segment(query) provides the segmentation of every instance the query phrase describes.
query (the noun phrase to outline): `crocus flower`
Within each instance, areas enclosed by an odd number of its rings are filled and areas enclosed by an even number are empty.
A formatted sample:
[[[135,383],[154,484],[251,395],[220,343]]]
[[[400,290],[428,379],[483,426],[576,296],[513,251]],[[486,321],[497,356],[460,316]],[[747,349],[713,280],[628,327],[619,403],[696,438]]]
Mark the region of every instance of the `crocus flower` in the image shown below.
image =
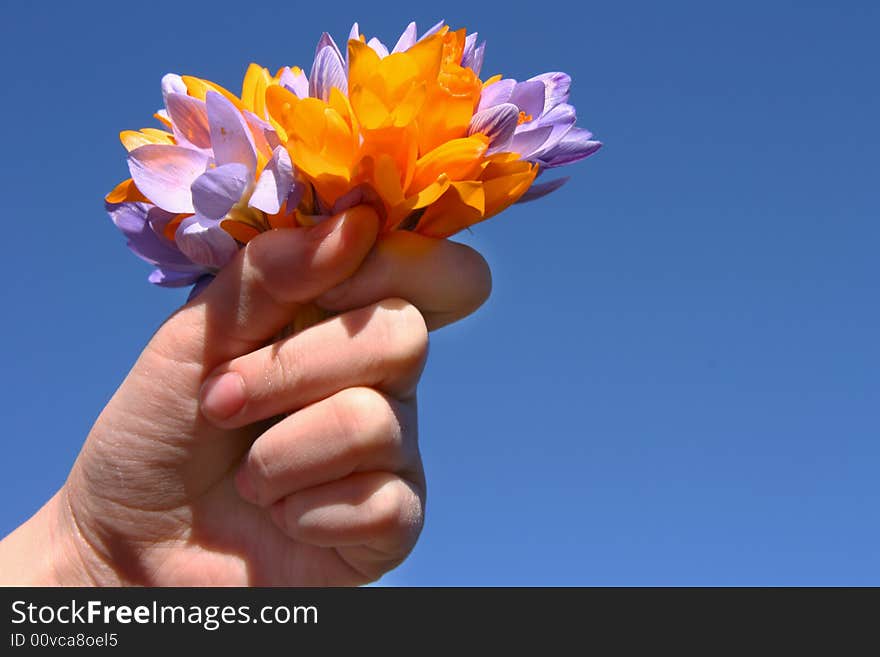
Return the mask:
[[[466,33],[443,26],[413,43],[415,29],[409,27],[390,54],[383,44],[355,38],[348,40],[348,73],[345,88],[328,80],[310,79],[310,89],[329,89],[325,97],[302,98],[283,85],[268,87],[266,100],[269,114],[284,130],[291,158],[298,172],[311,183],[322,206],[337,209],[353,190],[378,200],[385,215],[385,231],[404,227],[441,238],[501,211],[525,192],[538,171],[534,164],[503,153],[488,154],[489,138],[483,134],[468,134],[468,127],[481,98],[482,84],[473,68],[462,66],[468,44]],[[329,77],[345,60],[324,37],[318,51],[336,64],[313,70],[312,75]]]
[[[184,285],[220,270],[239,250],[238,238],[246,239],[285,222],[276,217],[299,203],[288,152],[272,135],[271,126],[254,115],[248,116],[220,91],[205,87],[202,98],[191,95],[184,79],[171,74],[162,81],[166,109],[159,115],[166,119],[171,132],[155,130],[127,131],[120,136],[129,153],[128,160],[131,179],[123,183],[107,197],[108,212],[126,236],[133,251],[157,267],[150,280],[162,285]]]
[[[310,225],[358,203],[371,203],[383,219],[383,231],[412,230],[432,237],[446,237],[494,215],[515,202],[535,199],[560,187],[566,179],[534,183],[543,171],[586,158],[601,146],[588,131],[575,126],[575,108],[568,102],[571,79],[565,73],[546,73],[522,82],[497,76],[481,81],[485,49],[475,33],[451,29],[441,21],[419,36],[415,23],[410,23],[391,48],[376,38],[367,38],[355,22],[343,49],[326,32],[320,37],[308,75],[300,67],[283,67],[274,74],[255,64],[249,65],[239,97],[207,80],[170,74],[163,79],[164,108],[154,115],[167,128],[122,132],[121,138],[129,153],[130,177],[107,196],[107,209],[135,252],[156,267],[150,280],[161,285],[203,284],[247,242],[261,232],[280,227]]]
[[[596,152],[602,144],[592,139],[593,133],[575,126],[576,114],[575,107],[568,103],[571,80],[567,73],[555,72],[539,75],[522,82],[497,76],[487,81],[482,92],[480,103],[470,125],[470,132],[487,133],[491,135],[491,151],[510,151],[519,153],[522,159],[537,163],[543,171],[581,160]],[[533,200],[560,188],[568,178],[533,185],[520,201]]]

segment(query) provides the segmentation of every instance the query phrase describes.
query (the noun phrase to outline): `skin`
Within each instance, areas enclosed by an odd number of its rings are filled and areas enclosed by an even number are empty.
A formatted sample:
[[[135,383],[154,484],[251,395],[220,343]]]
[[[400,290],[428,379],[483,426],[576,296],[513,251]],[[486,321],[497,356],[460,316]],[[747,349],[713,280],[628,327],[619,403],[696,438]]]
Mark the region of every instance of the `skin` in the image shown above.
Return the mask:
[[[470,314],[488,297],[491,285],[488,267],[477,253],[463,245],[401,232],[377,239],[378,219],[372,211],[360,206],[312,228],[277,231],[257,236],[199,297],[175,313],[160,327],[92,428],[65,484],[34,516],[0,543],[0,571],[3,584],[52,585],[358,585],[374,580],[403,561],[414,546],[424,522],[425,478],[418,447],[416,391],[427,353],[428,332]],[[314,301],[335,316],[279,341],[291,319],[314,308]]]

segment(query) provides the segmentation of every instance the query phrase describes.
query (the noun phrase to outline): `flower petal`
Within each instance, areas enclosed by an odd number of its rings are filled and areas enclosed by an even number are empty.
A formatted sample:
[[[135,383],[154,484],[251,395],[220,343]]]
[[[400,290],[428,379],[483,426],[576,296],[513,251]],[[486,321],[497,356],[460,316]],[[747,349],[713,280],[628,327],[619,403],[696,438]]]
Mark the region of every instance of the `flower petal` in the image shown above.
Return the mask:
[[[389,54],[388,48],[379,40],[373,36],[366,44],[375,51],[380,58],[386,58]]]
[[[541,81],[545,86],[545,98],[544,111],[546,112],[562,103],[566,103],[568,99],[571,80],[570,76],[561,72],[549,72],[530,78],[529,81]]]
[[[282,146],[278,146],[275,150],[271,159],[261,173],[250,200],[249,205],[269,214],[274,214],[278,213],[291,192],[291,188],[293,184],[293,168],[288,151]]]
[[[255,146],[252,136],[244,118],[236,107],[220,93],[208,90],[205,101],[210,129],[211,143],[214,153],[215,160],[218,165],[233,163],[239,163],[244,165],[251,171],[255,170],[257,160]]]
[[[462,58],[461,66],[471,68],[478,77],[482,67],[486,45],[485,42],[477,45],[477,32],[467,36],[464,52]]]
[[[574,107],[566,103],[562,103],[545,113],[540,119],[535,122],[536,126],[551,126],[553,129],[550,135],[538,151],[533,152],[532,157],[537,160],[542,159],[543,155],[551,150],[569,131],[574,125],[576,121],[576,113]]]
[[[176,93],[186,94],[187,90],[186,86],[181,76],[173,73],[169,73],[164,75],[161,81],[161,85],[163,100],[167,107],[167,98],[169,94]]]
[[[316,47],[315,57],[316,59],[321,50],[327,47],[331,47],[341,62],[343,58],[341,50],[331,36],[326,32],[324,32],[321,37]],[[359,27],[356,22],[351,29],[355,30]]]
[[[424,40],[440,31],[445,25],[445,20],[441,20],[426,31],[418,40],[419,41]]]
[[[171,93],[166,96],[166,105],[168,113],[174,127],[176,136],[181,137],[194,146],[206,149],[211,147],[210,134],[206,107],[204,102],[181,93]]]
[[[321,49],[316,55],[309,78],[309,95],[327,102],[330,96],[330,90],[336,86],[343,94],[347,93],[347,78],[344,63],[337,50],[332,47],[328,46]]]
[[[175,265],[183,267],[192,266],[188,258],[176,248],[174,244],[157,234],[153,229],[150,222],[150,212],[165,212],[151,204],[138,202],[115,205],[108,204],[107,209],[112,221],[127,239],[127,245],[138,257],[154,265]],[[168,213],[164,213],[170,217],[175,216]]]
[[[404,52],[414,45],[416,43],[417,35],[417,27],[415,22],[410,22],[401,35],[393,49],[392,53]]]
[[[175,241],[181,251],[187,255],[193,262],[212,269],[219,269],[226,265],[235,255],[239,247],[233,238],[221,228],[219,222],[199,215],[195,215],[185,219],[179,226],[175,235]]]
[[[547,195],[563,186],[569,180],[569,176],[549,181],[532,185],[515,203],[523,203],[531,201]]]
[[[198,151],[174,145],[148,144],[131,151],[128,157],[129,170],[137,188],[156,205],[171,213],[194,212],[190,188],[194,180],[205,171],[209,161],[208,156]]]
[[[490,152],[504,148],[513,135],[518,124],[519,110],[517,105],[510,103],[503,103],[476,113],[471,119],[468,129],[468,134],[481,133],[487,136],[490,141]]]
[[[159,266],[148,277],[149,282],[159,286],[171,288],[184,287],[195,283],[205,275],[204,269],[200,267],[193,270],[179,270],[169,267]]]
[[[542,155],[541,161],[546,169],[572,163],[588,157],[601,148],[601,142],[591,140],[592,134],[587,130],[580,128],[572,128],[554,147]]]
[[[466,60],[472,59],[477,43],[478,33],[474,32],[466,36],[460,65],[463,67],[467,67]]]
[[[308,97],[309,93],[309,82],[307,77],[302,70],[297,67],[294,71],[290,67],[285,67],[282,72],[279,78],[279,84],[283,86],[300,98]]]
[[[225,216],[229,211],[241,198],[251,181],[248,169],[244,165],[237,163],[230,163],[208,170],[193,182],[192,187],[193,204],[196,212],[210,219],[218,220]]]
[[[545,86],[543,82],[539,81],[527,81],[518,83],[512,91],[508,102],[518,105],[521,110],[535,118],[539,117],[542,113],[544,109],[545,97]]]
[[[269,157],[274,148],[281,143],[276,131],[269,122],[262,119],[249,110],[244,110],[243,115],[250,130],[256,151]]]
[[[510,96],[517,84],[515,80],[511,79],[502,79],[483,88],[481,94],[480,102],[478,107],[478,111],[503,103],[509,102]]]
[[[512,152],[519,153],[522,159],[529,159],[534,152],[541,148],[552,133],[553,126],[542,126],[534,129],[518,132],[514,136],[506,146],[506,150]]]

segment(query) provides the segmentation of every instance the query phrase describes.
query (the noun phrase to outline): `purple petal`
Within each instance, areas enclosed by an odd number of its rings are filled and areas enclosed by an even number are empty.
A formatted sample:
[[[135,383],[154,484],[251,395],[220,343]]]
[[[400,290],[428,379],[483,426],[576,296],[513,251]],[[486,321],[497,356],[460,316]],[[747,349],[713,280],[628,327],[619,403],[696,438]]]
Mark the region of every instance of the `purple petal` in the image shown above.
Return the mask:
[[[381,41],[374,37],[367,42],[368,46],[376,52],[380,59],[384,58],[388,56],[389,52],[387,48]]]
[[[544,112],[548,111],[553,108],[562,103],[566,103],[568,99],[571,80],[570,76],[561,72],[549,72],[530,78],[529,81],[541,81],[545,86],[545,97]]]
[[[286,206],[288,213],[292,213],[299,205],[305,192],[305,185],[294,182],[290,189],[290,191],[286,201]]]
[[[567,176],[542,183],[534,184],[517,200],[517,203],[523,203],[535,200],[547,195],[563,186],[569,179]]]
[[[358,22],[354,22],[351,28],[349,33],[348,40],[360,40],[360,33],[359,26]]]
[[[128,164],[131,175],[138,189],[156,205],[170,212],[181,213],[194,211],[190,188],[194,180],[205,171],[209,160],[208,156],[200,152],[179,146],[159,144],[147,144],[130,152],[128,156]]]
[[[516,81],[512,79],[502,79],[486,87],[482,91],[478,111],[503,103],[509,102],[511,94],[516,86]]]
[[[309,95],[328,102],[331,88],[335,87],[347,94],[347,83],[345,67],[342,59],[334,48],[327,46],[320,50],[316,56],[309,78]]]
[[[574,106],[566,103],[562,103],[557,105],[548,111],[542,114],[535,122],[539,125],[573,125],[576,119],[576,111]]]
[[[212,274],[203,274],[197,281],[187,297],[187,302],[191,301],[201,294],[216,277]]]
[[[237,163],[229,163],[207,171],[194,181],[192,188],[192,194],[194,209],[200,214],[209,219],[219,220],[225,216],[229,211],[241,198],[251,181],[251,177],[248,170],[244,165]]]
[[[339,48],[331,36],[326,32],[324,32],[321,37],[316,47],[315,59],[324,48],[329,47],[334,51],[340,61],[343,60],[342,54]],[[358,28],[357,23],[355,23],[352,29],[354,30]]]
[[[176,216],[170,213],[165,213],[151,204],[140,203],[125,203],[117,205],[108,205],[107,209],[113,222],[126,238],[128,247],[140,258],[154,265],[178,265],[182,267],[193,266],[188,258],[177,249],[173,243],[157,234],[154,230],[149,220],[151,212],[157,211],[171,217]]]
[[[520,154],[522,159],[529,159],[533,153],[542,147],[552,132],[552,126],[544,126],[529,130],[515,133],[514,137],[510,141],[505,148],[506,151],[515,152]]]
[[[219,269],[226,265],[235,255],[239,247],[233,238],[220,227],[220,222],[198,215],[194,215],[183,220],[175,235],[175,241],[181,251],[187,255],[193,262],[212,269]]]
[[[251,133],[257,152],[268,153],[272,152],[280,143],[277,133],[269,122],[262,119],[252,112],[248,110],[244,110],[243,115]]]
[[[191,144],[200,148],[206,149],[211,147],[210,133],[205,102],[181,93],[169,93],[166,98],[166,106],[177,137],[182,137]]]
[[[594,153],[602,146],[601,142],[591,140],[592,134],[587,130],[579,128],[572,128],[554,147],[542,155],[541,160],[546,168],[550,168],[572,163],[585,158]]]
[[[256,166],[256,153],[253,138],[243,116],[231,102],[219,93],[210,90],[206,96],[206,106],[212,144],[215,160],[218,165],[237,163],[245,165],[252,172]]]
[[[419,39],[419,42],[435,34],[446,24],[445,20],[441,20],[426,31]]]
[[[490,151],[495,151],[503,149],[512,137],[518,124],[519,110],[517,106],[511,103],[503,103],[476,113],[471,119],[468,130],[468,134],[481,133],[487,136],[490,140]]]
[[[542,113],[544,109],[545,95],[545,84],[539,81],[528,81],[518,83],[512,91],[508,102],[518,105],[521,110],[535,118],[539,117]]]
[[[463,57],[462,66],[465,67],[469,67],[473,70],[475,74],[479,76],[483,65],[486,43],[484,42],[477,46],[476,46],[472,54],[468,58],[467,54]]]
[[[575,108],[571,105],[564,103],[555,107],[534,122],[536,126],[551,126],[553,130],[539,151],[534,152],[532,156],[535,159],[542,159],[544,153],[549,152],[569,131],[574,125],[576,121],[576,115]]]
[[[199,267],[196,269],[189,271],[160,266],[151,273],[148,278],[149,282],[159,286],[172,288],[188,286],[196,282],[205,275],[203,268]]]
[[[187,89],[185,84],[180,75],[169,73],[164,75],[161,81],[161,86],[163,98],[163,102],[167,105],[167,98],[169,94],[178,93],[187,94]]]
[[[279,84],[283,86],[300,98],[308,97],[309,93],[309,81],[305,74],[300,70],[295,74],[289,67],[285,67],[282,72],[279,78]]]
[[[272,158],[261,173],[249,202],[249,205],[269,214],[275,214],[279,212],[285,200],[290,193],[293,182],[293,168],[288,151],[282,146],[278,146],[275,150]]]
[[[406,51],[416,43],[417,33],[417,27],[415,22],[411,22],[405,29],[398,40],[391,53],[397,53]]]
[[[477,43],[478,33],[475,32],[467,35],[460,64],[463,67],[468,66],[467,61],[473,58],[474,53]]]

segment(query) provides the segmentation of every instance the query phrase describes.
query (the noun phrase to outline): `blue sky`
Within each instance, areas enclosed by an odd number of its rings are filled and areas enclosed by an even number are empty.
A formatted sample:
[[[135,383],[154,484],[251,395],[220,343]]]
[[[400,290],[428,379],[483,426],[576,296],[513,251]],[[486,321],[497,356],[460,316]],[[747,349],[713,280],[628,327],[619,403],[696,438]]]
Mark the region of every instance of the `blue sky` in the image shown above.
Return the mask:
[[[579,122],[607,144],[599,154],[571,168],[572,183],[541,202],[515,208],[462,238],[485,254],[494,271],[494,295],[478,315],[435,334],[420,397],[422,448],[429,480],[428,518],[419,547],[385,582],[406,585],[880,584],[880,367],[878,290],[880,219],[880,89],[876,82],[880,9],[872,2],[588,2],[511,12],[509,3],[450,2],[414,13],[411,3],[156,2],[145,3],[6,3],[0,51],[5,66],[2,105],[6,255],[0,334],[5,350],[0,395],[5,438],[0,468],[0,535],[26,519],[61,485],[92,423],[156,327],[185,297],[147,284],[148,268],[130,254],[102,209],[101,196],[127,174],[117,131],[147,125],[160,102],[159,79],[167,71],[199,75],[235,88],[248,62],[309,65],[321,30],[344,38],[352,21],[391,43],[410,18],[426,28],[440,18],[478,32],[489,41],[485,70],[521,78],[560,68],[572,74]]]

